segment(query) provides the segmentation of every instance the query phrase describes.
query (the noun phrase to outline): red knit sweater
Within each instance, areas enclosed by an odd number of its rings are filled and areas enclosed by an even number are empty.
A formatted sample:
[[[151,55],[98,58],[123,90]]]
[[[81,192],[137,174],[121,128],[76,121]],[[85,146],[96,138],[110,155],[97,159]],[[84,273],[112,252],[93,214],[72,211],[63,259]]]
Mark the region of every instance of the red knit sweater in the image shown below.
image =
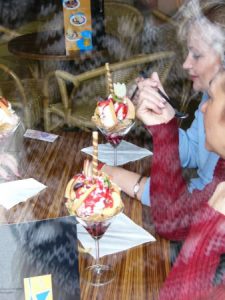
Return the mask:
[[[218,300],[225,299],[225,276],[222,275],[220,282],[215,284],[214,282],[216,270],[219,264],[221,254],[225,253],[225,216],[216,211],[207,204],[218,183],[225,180],[225,161],[220,159],[216,167],[214,174],[213,181],[205,187],[203,191],[195,191],[188,193],[187,184],[182,176],[182,171],[179,158],[178,147],[178,129],[177,122],[174,118],[168,124],[164,124],[148,127],[153,137],[153,148],[154,152],[151,170],[151,211],[157,232],[164,237],[171,240],[185,240],[180,253],[172,269],[161,290],[160,295],[161,300],[178,299],[182,300],[213,299]]]

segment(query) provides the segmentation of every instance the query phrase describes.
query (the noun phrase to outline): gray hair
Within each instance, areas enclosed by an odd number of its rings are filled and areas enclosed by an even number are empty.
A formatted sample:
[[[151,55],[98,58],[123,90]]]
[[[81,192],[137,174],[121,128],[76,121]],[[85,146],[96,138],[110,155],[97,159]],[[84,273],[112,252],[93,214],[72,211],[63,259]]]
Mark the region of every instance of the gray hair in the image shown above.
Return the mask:
[[[176,16],[177,20],[181,25],[179,29],[178,35],[181,40],[186,40],[188,33],[190,29],[193,25],[197,27],[201,35],[200,38],[204,40],[209,45],[219,54],[224,66],[225,64],[225,60],[224,56],[225,50],[225,0],[206,0],[202,1],[196,0],[192,0],[187,2],[181,8]]]

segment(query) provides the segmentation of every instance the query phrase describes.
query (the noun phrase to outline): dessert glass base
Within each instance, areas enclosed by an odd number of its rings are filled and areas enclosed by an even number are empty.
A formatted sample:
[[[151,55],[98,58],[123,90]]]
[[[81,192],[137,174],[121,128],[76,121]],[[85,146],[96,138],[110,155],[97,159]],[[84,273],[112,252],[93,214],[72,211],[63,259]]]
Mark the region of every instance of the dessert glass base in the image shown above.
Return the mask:
[[[93,265],[86,268],[82,274],[82,278],[85,282],[89,283],[94,286],[101,286],[109,283],[113,280],[115,276],[115,272],[113,270],[111,266],[98,264],[99,265]]]
[[[101,221],[88,221],[76,216],[77,221],[84,227],[94,240],[95,242],[95,247],[96,255],[95,264],[86,268],[82,273],[81,275],[81,279],[90,284],[94,286],[101,286],[109,283],[114,279],[115,275],[115,274],[111,266],[105,265],[100,264],[99,251],[99,240],[104,234],[110,225],[112,221],[123,209],[123,205],[120,210],[113,216],[105,219]]]

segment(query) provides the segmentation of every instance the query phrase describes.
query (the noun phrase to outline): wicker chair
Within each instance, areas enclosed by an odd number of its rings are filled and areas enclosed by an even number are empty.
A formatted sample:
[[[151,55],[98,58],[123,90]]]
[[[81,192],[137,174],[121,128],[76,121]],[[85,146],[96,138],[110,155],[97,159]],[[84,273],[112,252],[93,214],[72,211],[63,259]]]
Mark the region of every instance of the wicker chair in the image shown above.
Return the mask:
[[[44,126],[46,131],[50,131],[65,124],[69,126],[75,126],[87,130],[95,127],[91,120],[96,104],[97,97],[105,98],[108,94],[106,80],[106,70],[104,66],[93,70],[85,72],[76,76],[64,71],[58,70],[51,72],[46,76],[44,84]],[[127,84],[133,83],[134,79],[139,75],[141,71],[147,69],[150,74],[154,70],[159,72],[160,77],[163,83],[164,82],[174,61],[174,52],[158,52],[160,53],[141,55],[137,56],[124,61],[112,64],[110,66],[113,82],[123,82]],[[58,91],[53,84],[53,80],[58,83]]]
[[[105,30],[109,37],[111,36],[113,40],[105,41],[109,43],[109,51],[112,51],[111,56],[115,56],[117,60],[121,60],[127,58],[136,54],[140,53],[141,41],[141,37],[144,25],[144,18],[140,11],[134,7],[128,4],[117,2],[113,2],[107,1],[104,6],[105,24]]]
[[[15,72],[8,67],[0,63],[1,82],[0,80],[0,95],[5,97],[10,101],[13,107],[20,116],[21,117],[26,128],[31,128],[36,126],[40,121],[43,115],[41,102],[42,98],[40,91],[42,88],[43,81],[37,80],[32,78],[26,79],[20,79]]]

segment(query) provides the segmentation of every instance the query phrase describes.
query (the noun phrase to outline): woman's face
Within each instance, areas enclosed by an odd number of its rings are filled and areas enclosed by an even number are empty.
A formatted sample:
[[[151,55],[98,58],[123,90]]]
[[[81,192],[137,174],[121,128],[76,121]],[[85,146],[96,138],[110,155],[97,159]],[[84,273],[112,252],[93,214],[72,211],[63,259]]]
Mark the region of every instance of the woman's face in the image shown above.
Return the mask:
[[[189,31],[187,44],[188,48],[188,54],[184,63],[183,68],[188,71],[188,74],[193,82],[193,87],[195,91],[201,91],[203,92],[208,90],[209,83],[218,71],[220,67],[221,63],[221,59],[219,54],[205,41],[203,37],[201,39],[201,30],[197,26],[193,25]]]
[[[219,73],[212,82],[209,87],[208,93],[209,99],[202,105],[201,109],[204,115],[204,123],[206,135],[206,140],[205,145],[208,150],[218,153],[221,157],[225,158],[225,134],[224,136],[225,130],[225,73]]]

